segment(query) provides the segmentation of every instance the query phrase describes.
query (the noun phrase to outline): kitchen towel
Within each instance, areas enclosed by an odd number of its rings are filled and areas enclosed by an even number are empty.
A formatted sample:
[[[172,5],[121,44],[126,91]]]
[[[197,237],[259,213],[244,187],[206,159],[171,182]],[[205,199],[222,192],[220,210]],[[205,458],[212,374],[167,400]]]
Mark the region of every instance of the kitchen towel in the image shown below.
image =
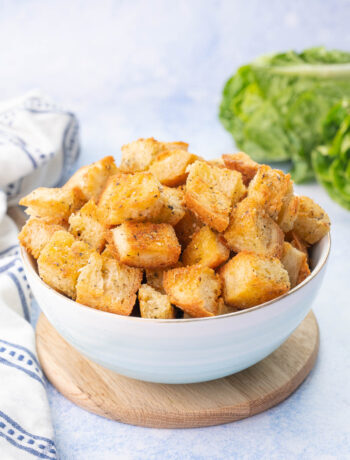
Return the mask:
[[[0,459],[5,460],[28,459],[32,458],[53,459],[58,458],[53,436],[53,431],[46,391],[46,382],[36,356],[34,331],[30,323],[30,288],[27,282],[19,255],[16,224],[6,215],[8,205],[16,205],[19,199],[38,186],[55,186],[79,156],[79,127],[75,115],[63,110],[37,92],[32,92],[23,97],[0,104]]]

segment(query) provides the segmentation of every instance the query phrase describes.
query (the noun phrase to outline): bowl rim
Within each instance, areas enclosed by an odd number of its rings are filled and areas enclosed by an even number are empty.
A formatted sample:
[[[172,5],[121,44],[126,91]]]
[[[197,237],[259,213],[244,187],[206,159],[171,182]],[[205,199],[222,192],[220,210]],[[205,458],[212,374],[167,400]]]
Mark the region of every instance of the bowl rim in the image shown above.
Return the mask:
[[[320,241],[325,238],[327,239],[327,244],[325,252],[322,255],[316,266],[309,276],[303,281],[292,289],[276,298],[253,307],[226,314],[207,317],[193,318],[164,319],[144,318],[132,316],[120,315],[119,314],[93,308],[77,302],[52,288],[41,279],[39,275],[30,262],[31,256],[24,247],[20,243],[20,251],[22,260],[27,269],[32,272],[40,284],[45,288],[52,291],[56,295],[73,304],[75,307],[92,310],[101,315],[99,316],[106,315],[116,317],[125,320],[148,322],[154,322],[158,324],[174,324],[178,323],[182,324],[185,322],[210,321],[222,319],[229,317],[237,316],[252,313],[279,301],[296,292],[302,288],[316,277],[325,265],[329,257],[331,246],[331,242],[330,231]]]

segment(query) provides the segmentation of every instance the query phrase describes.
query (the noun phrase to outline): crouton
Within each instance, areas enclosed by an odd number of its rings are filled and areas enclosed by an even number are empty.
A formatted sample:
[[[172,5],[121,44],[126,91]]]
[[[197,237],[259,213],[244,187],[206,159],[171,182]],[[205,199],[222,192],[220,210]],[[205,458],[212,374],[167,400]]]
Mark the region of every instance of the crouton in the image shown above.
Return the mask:
[[[168,143],[160,142],[152,138],[142,139],[142,138],[122,146],[122,159],[120,167],[121,171],[126,172],[135,172],[144,171],[148,169],[152,162],[158,154],[165,150],[180,149],[187,150],[188,144],[181,142],[172,142]]]
[[[208,226],[204,226],[193,236],[191,241],[185,249],[182,255],[182,261],[184,265],[194,265],[198,264],[210,267],[211,268],[215,268],[225,262],[229,257],[230,251],[221,240],[219,235],[212,230]]]
[[[189,175],[186,182],[185,199],[187,207],[191,210],[204,222],[212,228],[220,232],[224,231],[227,227],[229,223],[229,217],[233,205],[242,198],[245,193],[245,188],[243,184],[241,174],[236,171],[231,171],[225,168],[221,168],[216,166],[210,166],[208,163],[197,161],[189,166]]]
[[[167,268],[163,268],[158,269],[147,269],[145,270],[147,282],[148,286],[149,285],[156,290],[164,294],[165,292],[163,285],[163,275]],[[181,261],[179,261],[172,267],[175,268],[182,267],[183,265]]]
[[[278,215],[277,222],[282,230],[286,233],[292,230],[296,219],[299,207],[299,198],[293,194],[293,185],[294,184],[290,183],[289,189],[283,200],[282,207]]]
[[[298,283],[299,274],[301,269],[304,265],[307,260],[306,254],[295,248],[288,242],[284,242],[283,249],[283,253],[281,259],[282,264],[287,271],[288,272],[291,288],[295,287]]]
[[[290,288],[290,283],[288,273],[283,267],[282,263],[279,259],[247,252],[241,252],[235,256],[221,268],[220,273],[223,283],[224,302],[239,309],[243,309],[255,306],[275,298],[287,292]]]
[[[74,174],[63,187],[65,189],[71,189],[75,188],[79,190],[85,202],[91,199],[95,200],[97,202],[108,178],[109,177],[116,174],[118,169],[115,164],[113,156],[107,156],[96,162],[81,168],[74,173]]]
[[[103,248],[105,244],[105,239],[104,235],[105,229],[98,219],[98,210],[97,206],[93,200],[89,200],[77,213],[72,214],[69,218],[69,225],[70,223],[69,231],[77,238],[89,244],[93,248],[100,252]]]
[[[38,259],[38,268],[39,274],[43,281],[56,290],[74,299],[76,296],[75,288],[80,269],[87,264],[92,251],[89,245],[81,241],[77,241],[69,232],[63,230],[61,231],[56,231],[42,250]]]
[[[294,230],[293,230],[285,234],[285,236],[286,240],[291,243],[291,245],[300,251],[301,251],[306,255],[308,260],[308,246],[300,237]]]
[[[239,311],[239,309],[235,307],[225,304],[224,300],[221,296],[218,300],[218,310],[217,315],[222,315],[232,313]]]
[[[79,208],[82,204],[80,192],[76,189],[54,188],[39,187],[20,200],[19,204],[27,207],[25,212],[32,217],[44,218],[47,222],[61,224],[62,221],[67,221],[70,214]]]
[[[140,310],[141,317],[145,318],[164,319],[170,319],[175,318],[175,311],[169,300],[168,296],[159,292],[150,286],[146,284],[142,284],[139,290],[138,295],[139,300]]]
[[[305,196],[299,196],[299,208],[293,229],[303,240],[310,244],[315,244],[325,236],[330,231],[330,219],[324,210],[310,198]]]
[[[180,188],[172,188],[165,186],[159,185],[161,207],[158,213],[154,218],[150,219],[152,222],[159,223],[166,223],[170,224],[174,226],[185,216],[186,210],[183,203],[184,199],[184,191]]]
[[[43,220],[35,218],[31,218],[26,222],[18,236],[18,238],[23,247],[36,259],[39,257],[40,253],[44,247],[49,241],[53,234],[57,231],[64,230],[62,226],[56,224],[52,224],[48,223]]]
[[[173,269],[165,272],[163,276],[163,286],[171,302],[192,316],[196,317],[213,316],[217,314],[218,308],[218,298],[221,292],[221,283],[218,275],[210,268],[198,265],[194,265],[186,267]]]
[[[229,226],[225,232],[224,237],[228,245],[234,252],[247,251],[269,256],[280,257],[282,253],[284,236],[283,232],[272,218],[268,216],[262,208],[258,207],[254,201],[248,197],[237,204],[232,213]]]
[[[154,160],[149,170],[163,185],[173,187],[181,185],[185,183],[188,175],[186,168],[199,158],[195,155],[185,150],[174,149],[172,150],[167,150],[159,154]]]
[[[181,247],[177,240],[175,232],[172,226],[164,223],[158,224],[148,222],[142,223],[129,221],[124,223],[117,227],[112,229],[109,234],[109,242],[113,245],[117,257],[121,262],[133,267],[152,268],[161,268],[170,267],[177,263],[181,252]]]
[[[219,168],[224,168],[226,167],[222,158],[218,158],[214,159],[205,161],[210,165],[213,166],[221,167]],[[231,168],[226,168],[229,169]]]
[[[101,255],[96,252],[91,254],[88,264],[81,269],[77,282],[76,288],[77,296],[76,301],[90,307],[105,311],[122,315],[130,315],[136,300],[136,293],[141,285],[142,277],[142,270],[129,267],[118,262],[106,249]]]
[[[290,191],[291,179],[289,174],[285,174],[281,171],[270,167],[266,165],[261,165],[254,177],[251,181],[248,188],[248,196],[256,201],[259,206],[263,207],[272,218],[276,220],[282,208],[286,196]]]
[[[298,276],[296,283],[296,285],[300,284],[303,281],[308,277],[311,273],[307,260],[307,258],[306,256],[303,260]]]
[[[106,186],[101,196],[98,204],[100,220],[108,226],[118,225],[127,220],[143,221],[152,219],[157,216],[163,206],[160,200],[160,193],[157,180],[153,175],[147,172],[141,172],[133,174],[126,174],[120,173],[109,178]]]
[[[185,209],[185,214],[183,218],[174,226],[177,237],[179,241],[182,246],[187,246],[191,240],[193,235],[204,225],[197,216],[188,209]]]
[[[258,170],[260,165],[254,161],[246,154],[242,152],[239,152],[235,154],[223,154],[222,157],[224,164],[228,169],[235,170],[241,173],[244,185],[248,186],[250,182],[254,177]]]

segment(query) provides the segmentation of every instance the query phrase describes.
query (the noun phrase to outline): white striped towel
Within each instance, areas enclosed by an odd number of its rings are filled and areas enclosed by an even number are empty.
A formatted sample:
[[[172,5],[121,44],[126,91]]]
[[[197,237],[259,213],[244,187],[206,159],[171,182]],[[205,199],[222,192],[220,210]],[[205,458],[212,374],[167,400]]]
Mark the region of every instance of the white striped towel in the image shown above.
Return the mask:
[[[39,186],[55,186],[79,154],[78,123],[74,114],[62,110],[39,93],[33,92],[21,98],[0,104],[0,459],[5,460],[29,459],[31,458],[54,459],[58,458],[53,436],[53,432],[46,392],[46,383],[36,356],[34,331],[29,322],[30,312],[30,291],[19,256],[16,225],[6,214],[7,206],[17,204],[20,197]]]

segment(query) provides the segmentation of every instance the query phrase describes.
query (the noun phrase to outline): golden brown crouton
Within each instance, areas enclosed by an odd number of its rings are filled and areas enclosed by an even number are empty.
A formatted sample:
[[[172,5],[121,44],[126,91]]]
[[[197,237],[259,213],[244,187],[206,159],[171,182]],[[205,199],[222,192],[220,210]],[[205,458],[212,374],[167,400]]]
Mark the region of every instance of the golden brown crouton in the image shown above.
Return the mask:
[[[228,248],[222,242],[219,235],[212,230],[208,226],[204,226],[196,233],[194,235],[182,255],[182,262],[186,265],[194,265],[198,264],[210,267],[211,268],[216,268],[229,258],[230,252]]]
[[[171,302],[192,316],[196,317],[213,316],[217,314],[218,306],[218,298],[221,292],[221,283],[218,275],[210,268],[198,265],[173,269],[164,273],[163,280],[164,289],[168,295]]]
[[[148,222],[140,223],[131,221],[124,223],[110,231],[109,242],[113,244],[118,258],[121,262],[134,267],[151,268],[159,268],[170,267],[177,263],[181,252],[181,247],[177,240],[175,232],[172,226],[164,223],[158,224]]]
[[[184,201],[184,191],[180,188],[172,188],[165,186],[159,185],[161,207],[158,213],[154,218],[150,219],[152,222],[159,223],[166,223],[170,224],[174,226],[185,216],[186,210],[183,203]]]
[[[74,299],[76,295],[75,288],[80,269],[86,265],[92,252],[93,252],[89,245],[81,241],[77,241],[69,232],[63,230],[61,231],[56,231],[42,250],[38,259],[38,268],[39,274],[43,281],[56,290]]]
[[[248,187],[248,197],[254,199],[259,206],[263,207],[270,216],[276,220],[282,208],[286,196],[290,191],[291,179],[289,174],[285,174],[281,171],[270,167],[266,165],[261,165]]]
[[[282,254],[284,235],[282,231],[274,220],[266,214],[264,210],[256,205],[255,202],[248,197],[237,204],[233,211],[230,219],[230,223],[224,235],[229,247],[235,252],[248,251],[264,255],[278,257]]]
[[[165,150],[180,149],[187,150],[188,144],[181,142],[172,142],[168,143],[160,142],[152,138],[142,139],[142,138],[122,146],[122,159],[120,169],[124,172],[133,172],[144,171],[148,169],[152,162],[158,154]]]
[[[300,269],[296,283],[297,285],[301,283],[303,281],[311,274],[309,266],[307,261],[307,257],[305,257],[300,268]]]
[[[296,219],[299,207],[299,197],[295,196],[293,192],[293,185],[294,184],[290,183],[289,191],[288,191],[283,200],[282,207],[278,215],[277,222],[282,230],[286,233],[292,230],[294,223]]]
[[[103,248],[105,244],[105,239],[104,235],[105,229],[98,219],[98,210],[97,206],[93,200],[89,200],[77,213],[72,214],[69,218],[69,225],[70,223],[69,231],[77,238],[89,244],[93,248],[100,252]]]
[[[304,241],[301,238],[294,230],[292,230],[285,235],[286,241],[290,242],[292,246],[301,251],[302,251],[306,256],[308,260],[309,255],[308,254],[308,244]]]
[[[145,318],[164,319],[171,319],[175,317],[175,311],[169,300],[168,296],[159,292],[150,286],[146,284],[142,284],[139,290],[138,295],[140,307],[140,311],[141,317]]]
[[[175,149],[173,150],[167,150],[159,154],[154,160],[150,167],[149,171],[156,176],[159,181],[164,185],[171,187],[179,186],[185,183],[188,173],[186,170],[188,166],[199,158],[186,150],[181,150]]]
[[[79,208],[82,204],[80,192],[76,189],[54,188],[39,187],[31,192],[30,194],[22,198],[19,203],[20,205],[27,206],[26,213],[32,217],[37,217],[45,219],[47,222],[60,224],[63,221],[67,221],[70,214]]]
[[[222,158],[226,168],[240,172],[242,175],[244,185],[248,186],[250,182],[254,177],[258,170],[260,165],[251,159],[248,155],[243,152],[239,152],[235,154],[223,154]]]
[[[281,261],[284,267],[288,272],[291,288],[295,287],[298,283],[299,274],[301,269],[304,265],[307,258],[305,254],[292,246],[289,242],[284,242],[283,249],[283,253],[281,259]]]
[[[290,283],[287,271],[283,267],[279,259],[246,252],[240,252],[221,268],[220,272],[223,282],[224,302],[240,309],[252,307],[273,299],[287,292],[290,288]]]
[[[44,247],[49,241],[51,237],[55,232],[61,230],[65,229],[61,226],[56,224],[52,224],[48,223],[43,220],[35,218],[31,218],[26,222],[18,236],[18,238],[23,247],[36,259],[39,257],[41,251]]]
[[[108,177],[117,173],[117,168],[115,164],[113,156],[107,156],[96,162],[81,168],[75,172],[75,173],[64,186],[65,189],[71,189],[75,188],[79,190],[85,202],[91,199],[97,201],[104,187]]]
[[[330,230],[330,219],[324,210],[310,198],[305,196],[299,196],[299,208],[296,220],[295,220],[293,228],[298,235],[309,244],[314,244],[323,238]]]
[[[222,315],[237,312],[235,311],[239,311],[239,309],[235,307],[225,304],[224,300],[221,296],[218,300],[218,310],[217,315]]]
[[[142,270],[129,267],[118,262],[115,258],[111,257],[109,252],[106,251],[101,255],[95,252],[90,256],[89,263],[81,269],[76,286],[77,296],[77,302],[101,310],[123,315],[130,315],[136,300],[136,293],[141,284],[142,278]]]
[[[147,282],[147,284],[154,288],[156,290],[164,294],[165,292],[163,285],[163,275],[167,268],[162,268],[164,269],[147,269],[145,270]],[[178,261],[173,267],[174,268],[182,267],[183,266],[182,262]]]
[[[188,209],[185,209],[185,215],[174,227],[179,241],[182,246],[187,246],[191,240],[193,235],[204,225],[197,216]]]
[[[127,220],[131,220],[140,221],[149,220],[157,216],[162,207],[157,179],[151,174],[147,172],[140,172],[133,174],[127,174],[119,173],[109,178],[106,186],[101,196],[98,204],[100,220],[108,226],[118,225]]]
[[[222,158],[217,158],[215,159],[205,161],[209,164],[209,165],[224,168],[226,167]],[[226,168],[229,169],[231,168]]]
[[[220,232],[224,231],[227,227],[229,222],[229,217],[233,205],[242,198],[245,193],[245,188],[243,184],[241,174],[236,171],[231,171],[225,168],[221,168],[216,166],[210,166],[207,162],[197,161],[189,166],[189,175],[186,182],[185,199],[187,207],[193,211],[199,218],[212,228]]]

